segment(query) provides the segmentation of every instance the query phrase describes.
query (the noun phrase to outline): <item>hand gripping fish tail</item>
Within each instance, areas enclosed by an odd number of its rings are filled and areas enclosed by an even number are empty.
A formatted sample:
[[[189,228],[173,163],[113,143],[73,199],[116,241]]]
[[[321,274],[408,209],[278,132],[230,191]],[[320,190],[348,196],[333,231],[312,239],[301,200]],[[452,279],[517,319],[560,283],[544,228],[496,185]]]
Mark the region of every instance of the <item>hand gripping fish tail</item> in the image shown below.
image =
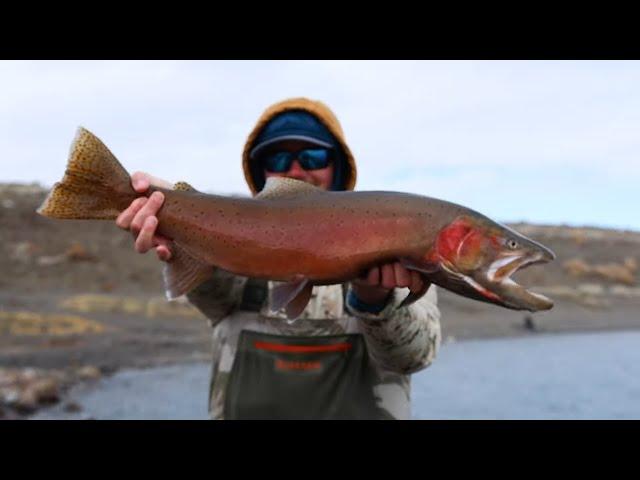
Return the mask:
[[[157,233],[172,241],[172,258],[165,264],[164,277],[167,298],[172,299],[187,293],[208,278],[217,267],[240,276],[278,281],[271,296],[271,306],[285,311],[289,318],[297,318],[310,300],[313,285],[330,285],[352,281],[377,265],[397,261],[422,276],[426,288],[411,293],[399,307],[406,307],[425,294],[431,283],[465,297],[511,309],[535,311],[552,309],[553,301],[542,295],[530,292],[510,278],[515,272],[531,265],[553,261],[556,255],[543,245],[469,208],[442,200],[408,193],[381,191],[327,191],[296,179],[269,177],[262,191],[253,198],[229,197],[198,192],[186,183],[177,183],[173,190],[152,186],[141,195],[133,190],[130,176],[106,146],[86,129],[80,128],[72,145],[65,176],[54,187],[37,212],[51,218],[114,220],[135,198],[161,191],[166,199],[157,213]]]
[[[149,196],[153,191],[164,189],[152,187],[143,195],[136,193],[132,187],[130,175],[101,140],[83,127],[79,127],[71,146],[66,171],[61,181],[55,184],[53,188],[37,211],[41,215],[52,218],[65,219],[114,220],[136,197]],[[172,260],[164,268],[163,274],[166,295],[169,300],[175,299],[192,289],[211,275],[215,268],[200,261],[192,256],[179,243],[175,243]],[[181,182],[174,187],[179,191],[194,191],[188,184]]]

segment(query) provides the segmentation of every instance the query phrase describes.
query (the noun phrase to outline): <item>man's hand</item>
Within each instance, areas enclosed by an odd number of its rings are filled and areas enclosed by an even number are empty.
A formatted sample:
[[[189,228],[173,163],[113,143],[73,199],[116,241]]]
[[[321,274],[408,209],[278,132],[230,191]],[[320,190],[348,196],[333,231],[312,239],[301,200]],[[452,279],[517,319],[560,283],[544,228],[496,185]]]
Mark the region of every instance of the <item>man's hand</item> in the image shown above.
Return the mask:
[[[149,198],[143,197],[135,199],[116,219],[116,224],[119,228],[130,231],[135,239],[135,248],[138,253],[145,253],[155,247],[158,258],[163,261],[169,261],[171,257],[170,240],[155,233],[158,225],[157,213],[164,201],[164,195],[160,192],[154,192]],[[143,193],[147,191],[151,184],[165,188],[173,188],[170,183],[142,172],[137,172],[132,175],[132,186],[136,192]]]
[[[367,304],[376,305],[381,303],[388,298],[391,291],[396,288],[408,287],[411,292],[417,292],[424,288],[425,284],[421,276],[418,272],[406,269],[398,262],[385,264],[370,269],[367,275],[352,282],[352,287],[354,292],[358,299]]]

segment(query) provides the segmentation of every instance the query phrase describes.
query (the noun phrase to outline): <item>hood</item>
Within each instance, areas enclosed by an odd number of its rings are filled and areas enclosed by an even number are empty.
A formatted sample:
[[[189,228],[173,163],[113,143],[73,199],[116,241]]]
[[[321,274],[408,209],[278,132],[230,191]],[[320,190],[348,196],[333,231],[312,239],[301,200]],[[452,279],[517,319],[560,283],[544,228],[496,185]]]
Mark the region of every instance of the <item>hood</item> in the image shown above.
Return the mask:
[[[324,103],[306,98],[292,98],[277,103],[266,109],[249,135],[245,144],[242,156],[243,169],[246,181],[253,195],[257,194],[263,185],[257,185],[254,177],[255,167],[251,162],[250,153],[258,137],[265,126],[277,115],[287,111],[298,110],[305,111],[315,116],[331,133],[342,148],[344,162],[346,163],[344,175],[344,190],[353,190],[355,186],[357,175],[355,160],[346,142],[342,128],[336,116]]]

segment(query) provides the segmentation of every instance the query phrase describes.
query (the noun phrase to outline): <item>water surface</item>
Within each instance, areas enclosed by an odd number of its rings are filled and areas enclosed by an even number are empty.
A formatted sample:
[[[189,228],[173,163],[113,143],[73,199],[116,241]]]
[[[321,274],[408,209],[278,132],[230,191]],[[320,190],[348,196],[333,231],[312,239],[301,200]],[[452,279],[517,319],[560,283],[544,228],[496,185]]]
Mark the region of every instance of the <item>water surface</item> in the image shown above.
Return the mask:
[[[413,392],[413,417],[417,419],[640,419],[640,331],[560,335],[544,335],[522,338],[463,341],[443,345],[435,362],[428,368],[412,376]],[[65,413],[60,405],[40,413],[34,418],[159,419],[207,419],[208,378],[210,369],[209,364],[188,364],[142,370],[123,371],[88,388],[84,386],[71,392],[71,398],[84,408],[80,414]]]

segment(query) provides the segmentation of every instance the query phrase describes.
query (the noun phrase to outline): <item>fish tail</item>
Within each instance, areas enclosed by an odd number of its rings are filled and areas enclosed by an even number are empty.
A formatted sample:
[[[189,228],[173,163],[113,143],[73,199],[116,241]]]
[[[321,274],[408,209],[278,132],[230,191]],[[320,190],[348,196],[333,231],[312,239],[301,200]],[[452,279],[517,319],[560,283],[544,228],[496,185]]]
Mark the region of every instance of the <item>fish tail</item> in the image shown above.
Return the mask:
[[[53,218],[70,219],[93,219],[114,220],[138,195],[132,188],[130,176],[111,152],[97,137],[87,130],[80,127],[72,144],[65,174],[61,181],[55,184],[52,190],[37,211],[41,215]]]

